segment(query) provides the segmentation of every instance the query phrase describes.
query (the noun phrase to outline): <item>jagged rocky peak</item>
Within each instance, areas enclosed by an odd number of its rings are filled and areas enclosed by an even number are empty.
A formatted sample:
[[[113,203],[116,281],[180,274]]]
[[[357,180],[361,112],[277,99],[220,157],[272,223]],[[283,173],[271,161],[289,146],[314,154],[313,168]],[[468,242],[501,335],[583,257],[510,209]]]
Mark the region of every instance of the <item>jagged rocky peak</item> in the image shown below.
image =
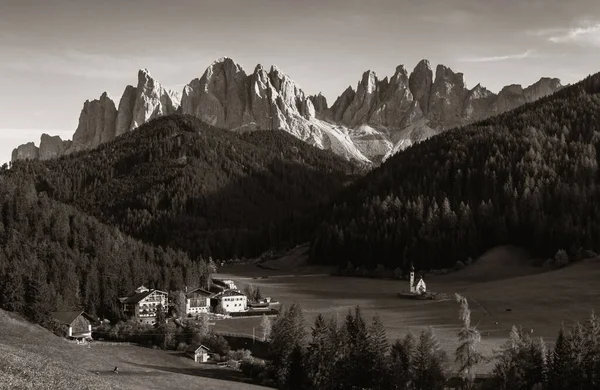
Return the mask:
[[[428,113],[429,101],[431,89],[433,82],[433,73],[429,60],[423,59],[415,67],[409,78],[409,87],[413,96],[415,101],[418,102],[420,108],[424,115]]]
[[[527,101],[533,101],[552,94],[562,88],[562,85],[559,79],[557,78],[542,77],[539,81],[524,89],[525,97]]]
[[[43,133],[40,140],[39,157],[41,160],[45,160],[61,156],[67,152],[71,146],[72,141],[68,140],[67,141],[63,141],[60,136],[51,136],[45,133]]]
[[[115,136],[119,136],[130,130],[132,126],[133,114],[136,101],[136,97],[137,91],[136,86],[128,85],[125,89],[120,100],[118,108],[118,112],[115,132]]]
[[[11,161],[31,159],[35,159],[39,158],[39,147],[35,146],[34,142],[29,142],[18,146],[13,151],[11,157]]]
[[[172,114],[176,112],[180,105],[181,101],[181,94],[171,91],[165,88],[157,81],[153,78],[147,69],[140,69],[138,73],[138,84],[135,90],[135,101],[132,114],[132,118],[129,130],[136,128],[150,120],[160,116]]]
[[[317,113],[322,113],[329,109],[327,100],[325,96],[324,97],[320,91],[317,95],[312,95],[308,97],[311,101]]]
[[[463,106],[463,102],[466,96],[467,92],[465,85],[464,78],[462,73],[455,73],[451,68],[439,64],[436,68],[436,75],[431,90],[428,111],[428,116],[431,122],[434,127],[442,130],[461,125],[463,120],[462,116]]]
[[[469,98],[474,99],[482,99],[494,96],[495,94],[484,87],[479,83],[474,87],[474,88],[469,91]]]
[[[115,136],[115,129],[117,114],[117,110],[114,102],[105,91],[98,100],[86,100],[80,114],[78,126],[73,136],[73,147],[77,150],[92,148],[96,147],[101,143],[112,140]]]
[[[213,63],[206,69],[201,78],[192,80],[184,89],[181,104],[183,113],[195,116],[207,123],[219,127],[233,129],[243,125],[243,115],[245,108],[247,76],[241,66],[228,57],[222,57]]]

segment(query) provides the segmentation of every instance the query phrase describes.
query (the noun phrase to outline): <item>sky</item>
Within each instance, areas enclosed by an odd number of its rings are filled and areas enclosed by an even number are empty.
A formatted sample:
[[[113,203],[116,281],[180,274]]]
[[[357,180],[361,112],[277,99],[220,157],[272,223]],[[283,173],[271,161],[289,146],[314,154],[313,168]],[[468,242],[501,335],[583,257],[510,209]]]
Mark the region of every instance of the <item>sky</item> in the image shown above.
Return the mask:
[[[79,114],[85,100],[97,99],[105,90],[118,103],[125,86],[137,83],[137,69],[146,68],[164,86],[178,90],[193,79],[199,77],[214,60],[224,56],[231,57],[250,74],[258,62],[266,67],[276,65],[298,83],[307,94],[324,93],[330,105],[349,85],[355,86],[365,70],[374,70],[380,78],[392,75],[397,65],[404,64],[410,72],[421,59],[428,59],[432,65],[443,64],[464,75],[468,88],[479,83],[496,93],[507,84],[530,85],[543,76],[560,78],[564,84],[572,83],[600,70],[600,0],[213,0],[0,0],[0,164],[9,160],[12,148],[33,140],[37,145],[43,132],[70,140],[77,126]]]

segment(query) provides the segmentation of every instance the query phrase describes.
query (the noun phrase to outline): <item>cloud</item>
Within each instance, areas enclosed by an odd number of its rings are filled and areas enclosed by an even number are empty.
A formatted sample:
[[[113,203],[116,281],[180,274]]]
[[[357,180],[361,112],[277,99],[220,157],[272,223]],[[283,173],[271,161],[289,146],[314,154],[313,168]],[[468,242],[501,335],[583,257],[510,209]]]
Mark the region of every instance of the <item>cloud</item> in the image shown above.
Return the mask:
[[[97,79],[131,80],[131,72],[143,68],[148,68],[153,72],[164,74],[176,74],[186,67],[203,61],[198,56],[188,52],[170,53],[163,56],[145,55],[132,55],[114,56],[105,54],[93,53],[77,50],[68,50],[55,53],[51,53],[14,47],[4,48],[8,54],[0,64],[0,68],[16,71],[66,75]]]
[[[534,57],[535,55],[534,51],[528,49],[526,52],[518,54],[499,56],[478,57],[466,58],[460,59],[461,62],[493,62],[513,60],[519,60]]]
[[[583,27],[579,27],[567,29],[552,35],[547,40],[554,43],[572,43],[584,46],[593,46],[600,47],[600,22]]]

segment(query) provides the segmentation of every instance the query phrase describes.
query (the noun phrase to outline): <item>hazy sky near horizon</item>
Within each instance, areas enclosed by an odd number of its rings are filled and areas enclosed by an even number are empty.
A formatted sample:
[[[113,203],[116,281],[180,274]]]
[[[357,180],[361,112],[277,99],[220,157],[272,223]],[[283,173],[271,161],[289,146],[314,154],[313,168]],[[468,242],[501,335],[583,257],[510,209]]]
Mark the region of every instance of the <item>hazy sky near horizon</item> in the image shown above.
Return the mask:
[[[543,76],[558,77],[567,85],[600,70],[600,0],[233,0],[0,0],[0,163],[10,160],[10,153],[17,145],[30,141],[39,145],[39,137],[44,132],[70,139],[77,126],[79,114],[85,100],[97,98],[106,90],[117,103],[125,87],[137,83],[137,69],[146,68],[164,86],[179,90],[193,78],[200,77],[211,62],[223,56],[231,57],[250,73],[259,62],[266,67],[274,64],[294,79],[307,94],[324,93],[330,105],[349,84],[355,87],[364,70],[374,70],[381,78],[392,75],[397,65],[404,64],[409,71],[424,57],[434,66],[441,63],[464,75],[469,88],[479,83],[496,93],[504,85],[515,83],[529,85]]]

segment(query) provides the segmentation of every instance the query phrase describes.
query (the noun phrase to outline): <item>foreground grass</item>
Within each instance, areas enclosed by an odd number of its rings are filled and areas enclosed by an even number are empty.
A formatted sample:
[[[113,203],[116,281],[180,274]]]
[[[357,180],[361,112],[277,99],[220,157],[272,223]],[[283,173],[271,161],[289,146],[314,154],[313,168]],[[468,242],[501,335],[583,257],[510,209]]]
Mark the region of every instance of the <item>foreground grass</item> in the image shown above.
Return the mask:
[[[263,387],[248,384],[241,373],[211,365],[199,365],[180,353],[149,349],[135,346],[94,343],[89,347],[75,344],[55,336],[43,328],[25,321],[17,315],[0,310],[0,389],[180,389],[197,388],[218,390],[249,389],[259,389]],[[119,375],[112,372],[115,366],[119,366]]]

